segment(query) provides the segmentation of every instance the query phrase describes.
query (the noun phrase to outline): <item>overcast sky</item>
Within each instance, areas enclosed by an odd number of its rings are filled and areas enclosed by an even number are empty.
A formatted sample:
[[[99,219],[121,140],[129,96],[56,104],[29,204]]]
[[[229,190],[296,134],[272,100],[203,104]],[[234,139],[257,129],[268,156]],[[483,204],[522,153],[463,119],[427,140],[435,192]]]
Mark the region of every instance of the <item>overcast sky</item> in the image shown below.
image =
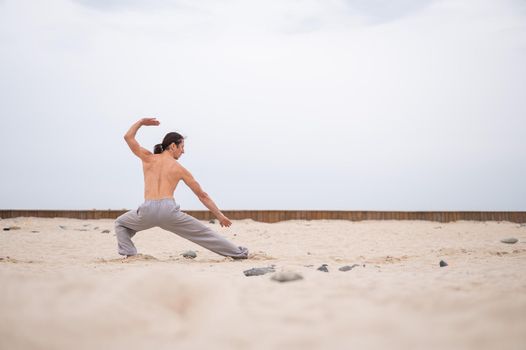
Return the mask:
[[[180,159],[222,209],[433,210],[526,210],[526,0],[329,0],[269,0],[255,1],[211,0],[174,1],[60,0],[0,0],[0,142],[2,158],[0,176],[0,209],[111,209],[134,208],[144,200],[141,162],[129,151],[122,137],[133,122],[146,115],[159,118],[161,126],[140,129],[137,140],[149,150],[168,132],[177,131],[187,136],[184,156]],[[205,209],[182,183],[174,194],[183,209]]]

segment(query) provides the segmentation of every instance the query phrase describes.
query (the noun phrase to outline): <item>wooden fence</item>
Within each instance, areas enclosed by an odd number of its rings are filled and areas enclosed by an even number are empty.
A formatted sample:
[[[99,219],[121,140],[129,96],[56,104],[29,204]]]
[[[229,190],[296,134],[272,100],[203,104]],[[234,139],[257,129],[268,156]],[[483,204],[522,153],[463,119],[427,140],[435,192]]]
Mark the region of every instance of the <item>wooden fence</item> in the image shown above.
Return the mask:
[[[271,223],[288,220],[348,220],[352,221],[373,220],[419,220],[443,222],[448,222],[461,220],[478,221],[506,221],[518,223],[526,223],[526,212],[522,211],[436,211],[318,211],[308,210],[304,211],[294,210],[224,210],[223,213],[232,220],[251,219],[262,222]],[[31,217],[53,218],[57,217],[81,219],[114,219],[126,211],[124,210],[0,210],[0,218]],[[200,220],[209,220],[215,217],[208,211],[184,211]]]

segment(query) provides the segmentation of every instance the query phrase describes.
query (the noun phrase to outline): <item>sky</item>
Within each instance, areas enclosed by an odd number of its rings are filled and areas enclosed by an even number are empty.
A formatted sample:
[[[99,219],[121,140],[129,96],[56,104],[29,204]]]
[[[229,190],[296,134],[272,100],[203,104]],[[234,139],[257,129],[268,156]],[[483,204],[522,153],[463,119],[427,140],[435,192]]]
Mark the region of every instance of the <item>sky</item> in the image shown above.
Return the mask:
[[[123,140],[124,132],[141,117],[157,117],[161,125],[140,129],[136,137],[143,147],[151,149],[171,130],[186,135],[185,153],[179,162],[189,170],[221,209],[356,210],[449,210],[526,211],[526,0],[266,0],[262,1],[220,0],[129,0],[0,0],[0,145],[2,149],[0,179],[0,209],[131,209],[143,202],[142,166]],[[182,209],[206,209],[182,182],[174,194]]]

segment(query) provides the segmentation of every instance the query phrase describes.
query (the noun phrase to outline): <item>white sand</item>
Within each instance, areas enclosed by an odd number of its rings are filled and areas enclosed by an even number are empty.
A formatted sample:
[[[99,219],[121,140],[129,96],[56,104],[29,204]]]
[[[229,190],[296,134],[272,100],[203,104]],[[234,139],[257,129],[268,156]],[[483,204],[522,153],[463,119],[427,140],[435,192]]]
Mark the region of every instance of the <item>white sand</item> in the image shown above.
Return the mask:
[[[378,349],[526,349],[526,226],[512,223],[486,222],[460,222],[447,224],[418,221],[292,221],[273,224],[256,223],[250,220],[236,221],[229,230],[212,225],[226,237],[258,254],[252,260],[236,261],[221,257],[168,232],[154,229],[138,233],[135,242],[140,252],[153,256],[158,260],[138,259],[123,263],[116,252],[112,220],[86,220],[19,218],[0,220],[0,227],[21,226],[20,230],[0,231],[0,349],[188,349]],[[293,271],[303,274],[304,280],[286,283],[273,282],[269,276],[245,277],[243,271],[253,267],[264,267],[272,264],[280,271]],[[179,255],[189,249],[197,250],[198,257],[192,261]],[[356,263],[361,265],[348,272],[337,271],[339,267]],[[505,237],[516,237],[520,242],[510,245],[499,242]],[[329,264],[329,274],[315,270],[323,263]],[[450,265],[442,269],[437,265],[442,258]],[[108,235],[100,232],[105,229],[112,230]]]

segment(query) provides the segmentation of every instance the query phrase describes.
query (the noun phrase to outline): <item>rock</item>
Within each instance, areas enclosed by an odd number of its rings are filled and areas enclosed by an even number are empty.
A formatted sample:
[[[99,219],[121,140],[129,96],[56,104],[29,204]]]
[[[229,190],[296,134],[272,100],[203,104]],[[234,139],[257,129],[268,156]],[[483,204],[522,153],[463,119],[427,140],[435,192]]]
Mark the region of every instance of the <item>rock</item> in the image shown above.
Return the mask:
[[[65,230],[68,228],[66,226],[60,225],[59,226],[60,228]]]
[[[252,268],[248,270],[243,271],[244,275],[248,277],[253,276],[258,276],[266,274],[271,272],[275,272],[275,271],[274,267],[270,266],[271,267],[256,268]]]
[[[294,281],[303,279],[303,276],[297,273],[293,272],[279,272],[272,275],[271,280],[276,281],[281,283],[286,282]]]
[[[10,226],[2,229],[5,231],[15,230],[19,230],[22,228],[18,226]]]
[[[190,250],[188,251],[187,251],[181,254],[184,258],[193,259],[197,257],[197,255],[195,251]]]
[[[360,265],[358,264],[354,264],[350,266],[348,265],[344,266],[339,268],[339,271],[343,271],[344,272],[349,271],[358,266]]]
[[[33,233],[39,233],[39,231],[35,230],[30,231]]]
[[[110,230],[106,229],[102,231],[100,232],[102,233],[110,233]]]
[[[215,220],[214,219],[210,219],[212,220],[209,220],[210,225],[211,224],[215,224]]]
[[[442,267],[448,266],[448,264],[443,260],[442,259],[439,263],[439,266]]]
[[[506,239],[502,239],[500,242],[508,244],[514,244],[518,242],[518,239],[514,238],[504,238]]]
[[[328,265],[327,264],[323,264],[316,270],[324,272],[329,272],[328,267],[327,269]]]

